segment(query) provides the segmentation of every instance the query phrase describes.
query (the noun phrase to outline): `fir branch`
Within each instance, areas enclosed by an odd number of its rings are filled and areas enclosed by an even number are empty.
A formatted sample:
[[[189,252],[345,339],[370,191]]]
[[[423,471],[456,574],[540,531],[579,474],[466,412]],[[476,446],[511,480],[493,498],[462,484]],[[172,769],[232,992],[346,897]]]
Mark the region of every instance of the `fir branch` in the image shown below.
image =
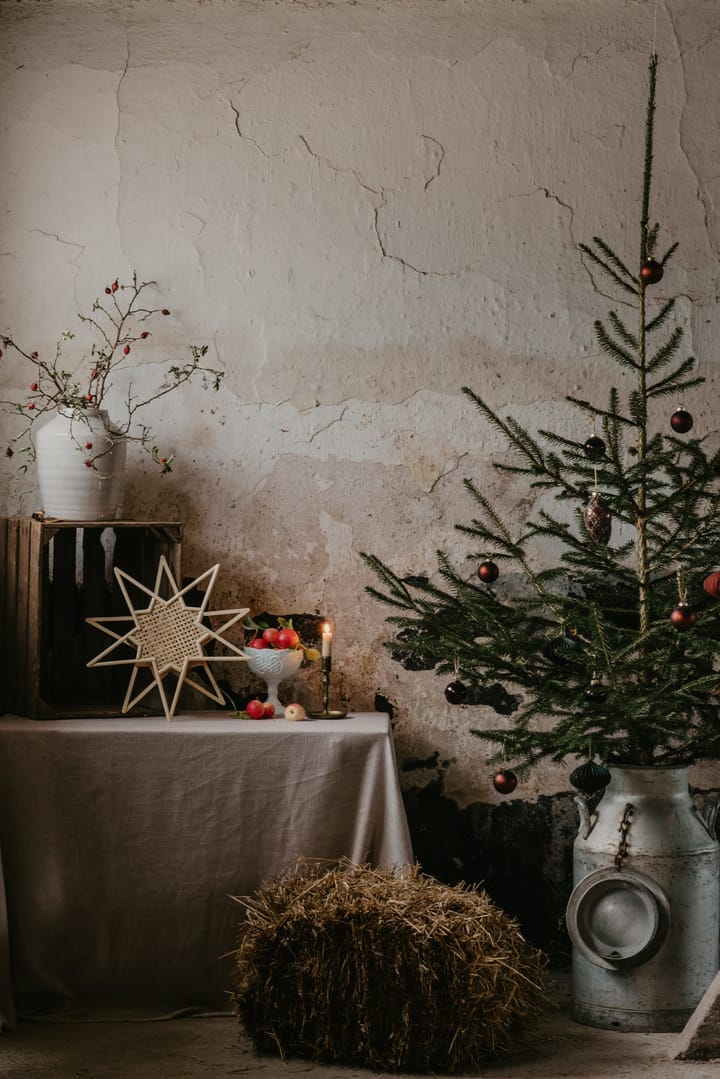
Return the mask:
[[[678,240],[671,245],[662,258],[658,259],[659,263],[664,267],[669,260],[672,256],[679,245]]]
[[[623,274],[634,284],[635,282],[635,277],[618,256],[600,236],[594,236],[593,241],[602,252],[607,260],[618,270]]]
[[[615,331],[630,348],[637,349],[638,343],[636,336],[629,331],[615,311],[611,310],[608,314],[609,320]]]
[[[634,371],[638,371],[638,364],[635,359],[611,338],[600,320],[596,320],[594,326],[596,339],[602,350],[613,357],[619,364]]]
[[[678,326],[674,330],[666,342],[659,348],[651,359],[647,363],[646,370],[649,375],[666,364],[677,351],[681,343],[684,336],[684,332],[683,328]]]
[[[675,379],[665,380],[647,389],[646,393],[648,398],[653,398],[681,394],[685,391],[703,384],[706,380],[703,376],[698,376],[692,379],[676,380]]]
[[[585,411],[595,416],[606,418],[630,427],[635,427],[637,423],[632,419],[624,416],[616,411],[609,411],[593,405],[587,400],[575,397],[571,395],[566,395],[565,399],[569,402],[574,404]]]
[[[630,285],[605,262],[596,255],[589,246],[579,243],[579,248],[591,261],[597,265],[613,280],[622,288],[629,293],[633,295],[637,295],[637,288]]]
[[[640,259],[641,266],[645,261],[653,248],[648,246],[648,239],[653,246],[652,237],[648,236],[649,211],[653,158],[654,117],[656,97],[656,77],[658,60],[657,53],[652,53],[649,64],[649,85],[646,115],[645,138],[645,147],[642,192],[642,205],[640,225],[641,238]]]
[[[385,602],[392,603],[397,606],[404,607],[411,607],[413,603],[411,594],[403,583],[380,559],[373,555],[365,552],[359,552],[361,558],[389,589],[392,599],[386,597],[372,589],[369,593]]]
[[[664,305],[658,314],[649,322],[645,323],[645,332],[648,334],[661,327],[667,320],[670,314],[673,312],[676,302],[675,298],[671,298]]]
[[[517,449],[535,466],[540,468],[544,467],[541,450],[534,444],[527,433],[512,419],[504,423],[489,405],[473,391],[468,386],[462,388],[462,393],[469,397],[495,428],[503,434],[508,442]]]

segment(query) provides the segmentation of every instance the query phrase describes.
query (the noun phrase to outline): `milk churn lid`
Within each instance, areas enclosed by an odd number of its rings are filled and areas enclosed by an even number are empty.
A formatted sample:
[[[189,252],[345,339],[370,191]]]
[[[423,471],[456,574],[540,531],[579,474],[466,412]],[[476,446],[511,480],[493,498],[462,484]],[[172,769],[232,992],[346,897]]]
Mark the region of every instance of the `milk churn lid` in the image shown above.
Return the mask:
[[[635,871],[607,868],[591,872],[577,884],[569,900],[566,916],[567,926],[572,942],[584,956],[596,965],[609,969],[620,969],[638,966],[656,955],[666,935],[670,919],[670,904],[662,888],[648,876]]]

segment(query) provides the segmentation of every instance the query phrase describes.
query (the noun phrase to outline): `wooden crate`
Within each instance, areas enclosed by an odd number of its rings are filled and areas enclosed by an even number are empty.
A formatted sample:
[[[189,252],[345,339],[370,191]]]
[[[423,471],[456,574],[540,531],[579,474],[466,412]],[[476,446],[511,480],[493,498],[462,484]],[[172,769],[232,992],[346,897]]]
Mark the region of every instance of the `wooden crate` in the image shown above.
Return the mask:
[[[129,667],[87,669],[86,662],[108,644],[108,638],[84,622],[86,617],[128,614],[127,606],[112,571],[118,567],[147,586],[153,587],[160,555],[166,556],[178,584],[181,580],[181,549],[182,527],[179,523],[125,521],[84,523],[27,518],[0,518],[0,654],[4,668],[0,682],[0,709],[40,720],[73,716],[119,716],[129,674]],[[134,714],[151,714],[152,708],[137,709]]]

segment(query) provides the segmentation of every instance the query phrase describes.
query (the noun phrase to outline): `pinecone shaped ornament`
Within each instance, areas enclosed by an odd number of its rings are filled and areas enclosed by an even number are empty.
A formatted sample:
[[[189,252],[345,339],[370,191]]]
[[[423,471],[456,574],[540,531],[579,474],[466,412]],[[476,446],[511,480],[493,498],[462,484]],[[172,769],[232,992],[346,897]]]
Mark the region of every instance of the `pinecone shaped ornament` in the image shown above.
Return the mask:
[[[612,517],[609,507],[598,491],[594,491],[588,503],[583,512],[583,519],[587,533],[594,542],[605,545],[609,542],[612,526]]]

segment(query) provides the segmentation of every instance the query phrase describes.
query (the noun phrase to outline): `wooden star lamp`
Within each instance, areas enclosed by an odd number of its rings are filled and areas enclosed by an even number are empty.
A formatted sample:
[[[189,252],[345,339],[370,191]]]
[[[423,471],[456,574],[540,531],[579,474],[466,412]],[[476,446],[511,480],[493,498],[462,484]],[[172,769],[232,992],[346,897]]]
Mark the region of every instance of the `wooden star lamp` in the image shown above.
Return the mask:
[[[217,564],[179,590],[166,559],[162,556],[159,563],[153,591],[116,567],[114,573],[128,607],[130,615],[88,618],[86,622],[113,638],[113,643],[87,663],[88,667],[132,666],[129,685],[122,707],[123,715],[145,697],[154,687],[158,689],[166,718],[170,720],[175,713],[182,688],[186,684],[221,705],[225,701],[209,665],[214,662],[248,661],[246,655],[222,635],[249,612],[249,608],[214,611],[207,611],[210,595],[220,568]],[[185,597],[208,579],[201,606],[187,606]],[[128,590],[129,583],[151,600],[144,609],[138,609]],[[232,654],[205,655],[204,647],[210,640],[220,643]],[[176,674],[177,681],[170,705],[164,687],[164,680],[169,673]],[[134,694],[137,677],[141,669],[149,669],[151,682]],[[134,648],[136,654],[127,658],[108,658],[123,646]],[[204,672],[207,685],[190,677],[190,672],[197,668]],[[210,628],[209,619],[222,616],[227,619],[217,630]],[[163,582],[170,596],[162,598]],[[126,631],[117,631],[122,624],[130,626]]]

